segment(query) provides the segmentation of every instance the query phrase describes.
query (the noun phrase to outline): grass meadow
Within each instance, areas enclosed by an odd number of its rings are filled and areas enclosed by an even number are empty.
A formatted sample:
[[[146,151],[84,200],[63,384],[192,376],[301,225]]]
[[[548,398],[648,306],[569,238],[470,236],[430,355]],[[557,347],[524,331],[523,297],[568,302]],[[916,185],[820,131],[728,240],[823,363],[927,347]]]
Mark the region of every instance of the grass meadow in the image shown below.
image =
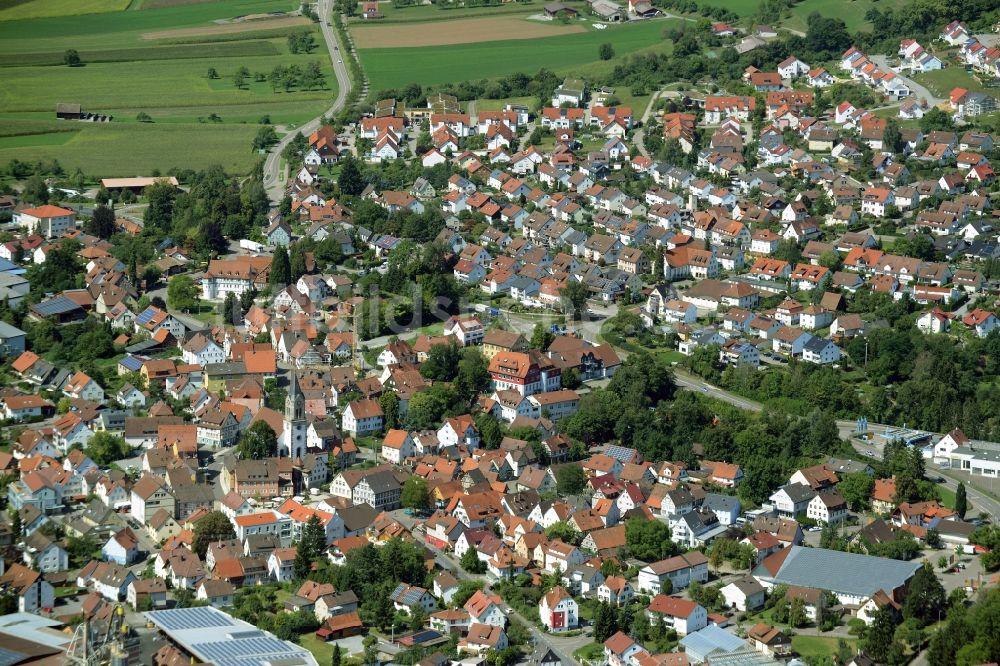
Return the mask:
[[[12,159],[29,160],[55,157],[69,172],[78,168],[96,177],[148,175],[154,168],[164,172],[174,168],[190,168],[199,169],[218,164],[235,173],[246,173],[256,157],[249,148],[257,127],[249,124],[148,124],[144,125],[119,123],[94,124],[23,120],[3,120],[0,132],[0,164]],[[65,130],[71,124],[80,129]]]
[[[804,0],[792,7],[790,17],[780,24],[785,27],[802,31],[806,30],[808,16],[813,12],[818,12],[823,15],[843,19],[849,33],[870,29],[871,25],[865,18],[865,14],[873,7],[883,11],[895,8],[904,4],[905,0]]]
[[[598,59],[598,48],[603,43],[612,43],[617,59],[627,55],[647,51],[669,52],[671,45],[662,35],[675,22],[670,20],[653,20],[631,25],[613,26],[601,31],[589,29],[585,32],[552,37],[541,40],[511,40],[425,47],[361,49],[359,53],[373,91],[401,87],[414,82],[423,85],[432,85],[458,81],[500,77],[516,72],[533,73],[544,67],[565,75],[593,76],[611,72],[616,60],[602,61]]]
[[[244,31],[215,35],[176,33],[167,38],[151,39],[149,33],[214,27],[215,21],[247,15],[287,11],[298,7],[298,0],[222,0],[196,3],[157,0],[151,9],[144,4],[125,11],[0,22],[0,70],[6,83],[0,90],[0,161],[57,158],[65,167],[79,167],[94,177],[140,175],[156,168],[201,168],[217,162],[231,170],[245,172],[255,160],[249,147],[262,117],[293,128],[325,111],[335,95],[336,82],[319,31],[308,26],[271,30],[258,30],[259,23],[248,22]],[[304,67],[312,59],[322,63],[327,87],[313,90],[274,91],[268,82],[253,82],[253,73],[269,73],[276,65]],[[80,103],[85,111],[113,115],[111,124],[54,120],[55,104],[62,102]],[[290,54],[285,37],[290,30],[313,29],[318,48],[309,54]],[[61,63],[66,48],[77,48],[85,65],[69,68]],[[248,67],[252,78],[241,90],[234,87],[233,74],[242,66]],[[150,115],[152,123],[137,122],[139,112]],[[219,79],[207,79],[209,68],[216,69]],[[213,113],[222,122],[209,122]]]

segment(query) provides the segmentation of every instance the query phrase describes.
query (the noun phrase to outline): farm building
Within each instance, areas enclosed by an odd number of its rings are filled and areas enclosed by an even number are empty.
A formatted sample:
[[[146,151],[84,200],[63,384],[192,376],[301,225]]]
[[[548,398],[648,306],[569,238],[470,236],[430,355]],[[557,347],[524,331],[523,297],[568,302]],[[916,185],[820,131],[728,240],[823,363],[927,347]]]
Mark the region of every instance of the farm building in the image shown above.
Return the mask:
[[[117,191],[130,190],[139,195],[145,187],[152,185],[158,182],[164,182],[171,185],[176,188],[178,184],[177,178],[170,176],[168,177],[145,177],[123,178],[105,178],[101,180],[103,187],[112,192]]]
[[[578,16],[579,12],[575,9],[560,2],[552,2],[544,5],[544,11],[546,16],[555,18],[559,16],[574,17]]]
[[[56,115],[57,119],[72,120],[79,120],[82,116],[82,106],[78,103],[58,103],[56,106]]]

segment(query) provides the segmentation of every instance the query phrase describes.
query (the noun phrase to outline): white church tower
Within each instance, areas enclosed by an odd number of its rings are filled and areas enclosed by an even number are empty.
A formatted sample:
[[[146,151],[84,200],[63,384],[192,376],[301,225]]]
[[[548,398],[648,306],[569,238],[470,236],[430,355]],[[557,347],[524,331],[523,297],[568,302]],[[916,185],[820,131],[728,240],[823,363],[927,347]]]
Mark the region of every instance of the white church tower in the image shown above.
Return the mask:
[[[279,448],[279,456],[288,456],[294,459],[300,458],[305,455],[307,448],[307,430],[308,424],[305,418],[304,403],[304,398],[299,389],[297,374],[292,370],[289,390],[285,402],[284,425]]]

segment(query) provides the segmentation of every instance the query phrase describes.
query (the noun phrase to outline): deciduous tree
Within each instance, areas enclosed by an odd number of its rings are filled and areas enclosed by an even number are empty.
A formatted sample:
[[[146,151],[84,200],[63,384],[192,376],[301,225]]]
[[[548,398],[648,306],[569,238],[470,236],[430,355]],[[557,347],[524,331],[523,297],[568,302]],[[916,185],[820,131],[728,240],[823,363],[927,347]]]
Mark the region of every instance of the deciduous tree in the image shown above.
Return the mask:
[[[275,456],[277,452],[277,437],[274,431],[266,421],[261,420],[254,423],[241,434],[237,447],[240,458],[257,460],[267,457]]]
[[[233,526],[228,517],[220,511],[211,511],[195,524],[194,533],[193,550],[203,559],[210,544],[217,541],[236,538]]]

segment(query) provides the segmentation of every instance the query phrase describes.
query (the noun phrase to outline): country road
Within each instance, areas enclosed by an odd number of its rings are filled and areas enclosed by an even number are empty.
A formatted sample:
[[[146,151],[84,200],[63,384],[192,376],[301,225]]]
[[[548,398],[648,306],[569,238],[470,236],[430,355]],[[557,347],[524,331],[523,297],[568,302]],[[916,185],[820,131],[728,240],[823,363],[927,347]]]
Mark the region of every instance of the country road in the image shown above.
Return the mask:
[[[351,88],[351,81],[347,67],[343,60],[344,55],[350,55],[338,43],[331,21],[331,0],[318,0],[317,11],[320,17],[320,27],[337,81],[337,94],[332,105],[325,114],[314,119],[285,134],[278,143],[273,146],[266,159],[263,172],[263,184],[270,200],[275,203],[280,202],[284,192],[284,184],[280,167],[282,152],[298,131],[307,136],[320,127],[323,117],[335,115],[343,107]]]

